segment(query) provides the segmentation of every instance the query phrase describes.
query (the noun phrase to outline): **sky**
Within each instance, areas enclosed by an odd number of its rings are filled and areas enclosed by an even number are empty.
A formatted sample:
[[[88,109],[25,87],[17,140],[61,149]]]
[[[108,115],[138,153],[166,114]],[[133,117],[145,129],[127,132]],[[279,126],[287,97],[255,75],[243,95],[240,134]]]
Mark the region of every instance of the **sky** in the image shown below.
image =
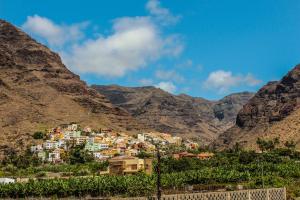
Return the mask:
[[[255,92],[269,81],[278,80],[296,65],[300,63],[300,0],[294,0],[178,0],[75,0],[71,1],[53,0],[0,0],[0,18],[7,20],[20,28],[37,40],[60,54],[65,65],[90,85],[95,84],[103,85],[114,84],[125,86],[145,86],[152,85],[174,94],[185,93],[192,96],[203,97],[209,99],[219,99],[231,93],[245,91]]]

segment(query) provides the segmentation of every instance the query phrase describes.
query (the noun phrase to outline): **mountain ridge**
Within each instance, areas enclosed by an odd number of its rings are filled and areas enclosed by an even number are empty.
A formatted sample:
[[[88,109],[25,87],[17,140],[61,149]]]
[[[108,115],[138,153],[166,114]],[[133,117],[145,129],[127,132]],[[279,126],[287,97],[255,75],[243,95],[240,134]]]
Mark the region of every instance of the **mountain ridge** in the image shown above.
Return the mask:
[[[93,89],[87,86],[85,82],[81,80],[79,76],[71,72],[62,62],[58,54],[53,52],[45,46],[37,42],[25,33],[11,24],[3,20],[0,20],[0,114],[1,118],[0,123],[0,138],[2,142],[0,150],[10,147],[17,149],[26,148],[27,143],[31,141],[33,132],[42,129],[50,128],[64,123],[77,122],[85,126],[90,126],[93,128],[109,127],[118,130],[129,131],[134,130],[138,130],[142,128],[130,115],[126,110],[117,107],[113,105],[103,96],[98,93]]]
[[[229,95],[218,101],[212,101],[199,97],[194,97],[184,94],[174,95],[153,86],[130,87],[126,87],[115,85],[92,85],[91,87],[97,90],[100,94],[105,96],[115,105],[124,108],[133,116],[143,123],[146,124],[153,129],[162,132],[168,132],[176,134],[183,137],[198,139],[206,145],[217,137],[222,132],[231,126],[235,120],[235,115],[242,105],[250,99],[253,94],[248,92],[245,92]]]

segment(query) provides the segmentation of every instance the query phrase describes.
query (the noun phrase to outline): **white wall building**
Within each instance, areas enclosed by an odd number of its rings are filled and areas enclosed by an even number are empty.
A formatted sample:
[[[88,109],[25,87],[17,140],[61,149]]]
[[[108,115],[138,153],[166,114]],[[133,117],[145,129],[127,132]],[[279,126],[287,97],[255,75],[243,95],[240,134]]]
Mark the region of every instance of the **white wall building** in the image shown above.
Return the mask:
[[[137,139],[140,141],[144,142],[145,140],[145,134],[141,133],[143,134],[138,134]]]
[[[50,162],[59,162],[61,160],[60,155],[60,150],[58,149],[54,150],[53,152],[49,153],[48,160]]]
[[[72,125],[68,125],[67,129],[71,131],[74,131],[78,129],[78,125],[76,124],[70,124]]]
[[[107,159],[111,157],[101,154],[101,152],[94,152],[93,155],[96,159]]]
[[[47,140],[44,144],[44,148],[48,150],[53,149],[59,148],[58,147],[59,145],[57,141],[53,141]]]
[[[42,145],[34,145],[36,146],[31,146],[30,149],[30,151],[34,153],[37,152],[44,150],[43,149]]]
[[[0,184],[4,184],[15,183],[15,179],[9,178],[0,178]]]

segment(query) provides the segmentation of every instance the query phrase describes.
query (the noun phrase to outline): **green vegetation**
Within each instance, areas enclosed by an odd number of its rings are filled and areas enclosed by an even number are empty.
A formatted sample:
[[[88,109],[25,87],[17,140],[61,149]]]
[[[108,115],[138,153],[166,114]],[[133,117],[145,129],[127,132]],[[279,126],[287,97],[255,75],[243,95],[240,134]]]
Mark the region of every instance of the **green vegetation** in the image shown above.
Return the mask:
[[[187,185],[216,185],[221,184],[232,185],[241,184],[249,188],[260,188],[263,182],[266,187],[281,187],[287,185],[295,188],[293,192],[294,196],[299,195],[299,188],[297,188],[300,176],[300,164],[290,160],[284,163],[274,165],[274,164],[266,162],[263,165],[252,163],[251,164],[221,165],[220,164],[230,162],[234,160],[238,160],[237,156],[227,155],[224,159],[220,160],[217,158],[211,161],[199,161],[195,159],[173,160],[171,159],[163,160],[163,164],[162,185],[164,189],[176,188],[177,190]],[[0,190],[0,198],[8,197],[19,198],[35,196],[36,197],[42,197],[55,196],[59,197],[92,195],[93,196],[112,196],[116,195],[129,196],[137,196],[150,195],[155,192],[155,175],[149,176],[142,174],[127,176],[109,176],[107,175],[82,178],[78,178],[43,180],[32,180],[27,183],[22,183],[1,185]],[[165,168],[167,163],[181,163],[189,161],[189,166],[196,169],[182,171],[179,167],[173,168]],[[262,177],[261,170],[262,165],[266,171]],[[192,165],[201,162],[201,167]],[[177,172],[165,173],[170,170]],[[210,162],[213,166],[208,166]]]
[[[71,148],[70,152],[69,153],[69,157],[68,157],[64,159],[68,161],[72,164],[81,163],[85,163],[93,161],[94,159],[93,155],[91,153],[84,149],[85,145],[86,144],[81,144],[83,145],[77,145]]]
[[[37,131],[39,132],[35,132],[33,135],[33,138],[36,139],[45,139],[46,138],[46,134],[40,131]]]
[[[154,181],[153,177],[147,176],[142,174],[134,176],[103,176],[84,178],[57,179],[49,180],[31,181],[22,185],[21,183],[13,184],[1,185],[0,190],[0,198],[9,197],[17,198],[32,197],[58,197],[79,196],[79,197],[87,195],[98,196],[112,196],[122,194],[126,194],[130,196],[137,196],[149,194],[154,190]]]
[[[279,187],[287,187],[288,193],[290,197],[300,197],[300,153],[289,149],[274,149],[274,150],[259,154],[252,151],[241,151],[237,152],[233,151],[223,152],[216,153],[215,157],[209,160],[201,160],[194,158],[185,158],[178,160],[170,158],[164,158],[161,165],[162,167],[161,172],[170,176],[169,180],[170,186],[181,187],[184,185],[209,185],[211,186],[218,185],[233,186],[237,184],[242,185],[246,188]]]
[[[42,163],[40,159],[36,156],[38,155],[32,155],[32,154],[29,149],[22,154],[18,154],[15,150],[11,148],[7,148],[4,153],[6,155],[2,161],[2,165],[8,168],[13,168],[22,169],[30,167],[28,166],[32,166],[34,167],[39,165]]]
[[[5,167],[12,168],[16,168],[20,170],[37,167],[45,163],[43,161],[38,158],[37,154],[33,154],[28,148],[23,154],[18,154],[15,150],[11,148],[7,148],[4,153],[5,155],[4,159],[2,161],[2,165]],[[85,145],[86,144],[79,145],[75,145],[71,144],[68,146],[69,152],[65,152],[64,154],[61,154],[62,159],[65,163],[73,165],[79,164],[92,163],[94,162],[94,158],[92,154],[86,150],[84,149]],[[8,171],[12,171],[10,170],[5,170]]]
[[[276,148],[276,140],[270,141],[258,141],[261,146],[262,153],[257,153],[253,151],[243,151],[238,144],[232,150],[221,152],[216,152],[214,157],[209,160],[200,160],[196,158],[185,158],[177,160],[167,156],[163,157],[161,161],[162,183],[163,189],[170,191],[174,190],[178,191],[183,190],[187,186],[192,185],[196,188],[200,188],[204,186],[217,187],[222,187],[228,189],[233,189],[238,185],[242,185],[246,188],[279,187],[286,187],[290,198],[300,197],[300,153],[296,151],[292,142],[286,143],[284,148]],[[126,176],[119,176],[99,175],[99,171],[107,168],[108,162],[101,162],[88,161],[86,158],[77,160],[71,164],[57,164],[59,165],[29,163],[29,166],[21,168],[16,167],[20,163],[12,158],[12,162],[3,164],[1,176],[27,177],[36,178],[36,180],[31,180],[27,183],[20,183],[0,185],[0,198],[9,197],[17,198],[30,197],[59,197],[76,196],[80,197],[88,195],[95,196],[145,196],[155,194],[156,174],[150,176],[140,173],[136,175]],[[79,158],[85,153],[81,148],[77,148],[70,156],[70,161],[72,156]],[[61,174],[58,178],[52,179],[48,178],[51,173]],[[141,158],[148,155],[141,154]]]
[[[264,140],[260,138],[258,138],[256,142],[258,146],[262,152],[273,150],[275,149],[275,146],[279,144],[279,138],[275,138],[274,140]]]
[[[90,163],[79,164],[81,163],[71,165],[69,164],[59,164],[55,165],[51,164],[45,164],[38,166],[30,166],[26,168],[18,168],[15,166],[11,164],[6,165],[2,167],[2,172],[0,175],[2,177],[26,177],[33,178],[46,177],[50,176],[54,174],[59,177],[80,176],[91,176],[98,175],[100,170],[102,171],[107,169],[108,165],[108,162],[88,162]]]
[[[141,159],[153,157],[151,156],[154,156],[144,151],[142,151],[138,153],[137,157]]]

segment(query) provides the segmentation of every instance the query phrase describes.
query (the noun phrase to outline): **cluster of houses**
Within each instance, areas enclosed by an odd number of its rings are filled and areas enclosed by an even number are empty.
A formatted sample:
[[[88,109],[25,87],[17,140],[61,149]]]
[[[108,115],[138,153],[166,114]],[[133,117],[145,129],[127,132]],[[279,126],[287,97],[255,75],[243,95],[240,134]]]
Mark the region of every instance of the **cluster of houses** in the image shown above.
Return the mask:
[[[96,160],[107,160],[113,158],[116,160],[119,158],[130,158],[131,162],[141,152],[152,154],[154,153],[156,148],[155,145],[159,144],[162,146],[174,145],[175,146],[184,146],[189,149],[197,148],[199,144],[189,141],[183,141],[181,137],[173,137],[171,134],[150,132],[151,133],[141,133],[136,136],[131,136],[127,134],[115,132],[108,129],[104,130],[94,131],[88,127],[81,129],[79,125],[74,123],[72,124],[54,128],[48,131],[46,136],[47,140],[42,143],[31,146],[31,152],[35,153],[41,160],[54,163],[61,163],[65,154],[69,151],[72,145],[84,145],[84,149],[90,152]],[[142,161],[144,162],[143,166],[149,165],[147,161]]]
[[[106,171],[102,171],[101,173],[104,174],[123,175],[128,174],[133,174],[138,172],[141,171],[145,172],[147,174],[151,174],[153,169],[152,160],[151,158],[147,158],[141,159],[136,157],[130,156],[119,156],[109,159],[109,166]],[[188,158],[196,158],[202,160],[207,160],[213,157],[215,155],[212,153],[208,152],[204,152],[197,154],[185,152],[181,152],[179,153],[173,154],[173,158],[175,159]]]

